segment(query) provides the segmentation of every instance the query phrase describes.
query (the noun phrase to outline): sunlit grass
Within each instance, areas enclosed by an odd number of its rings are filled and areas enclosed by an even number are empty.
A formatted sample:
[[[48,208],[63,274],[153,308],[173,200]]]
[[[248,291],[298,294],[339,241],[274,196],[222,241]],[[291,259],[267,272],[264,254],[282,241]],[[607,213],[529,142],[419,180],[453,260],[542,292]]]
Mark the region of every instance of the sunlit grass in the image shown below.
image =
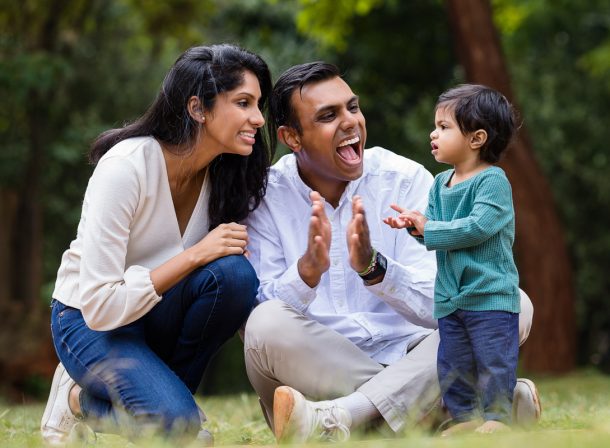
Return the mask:
[[[555,448],[610,447],[610,378],[591,370],[585,370],[561,377],[534,378],[540,391],[543,407],[543,414],[539,425],[530,431],[515,430],[510,433],[491,436],[468,435],[449,439],[441,439],[434,435],[420,430],[412,430],[397,437],[392,437],[387,433],[369,434],[365,437],[355,437],[349,444],[363,447],[388,448],[408,447],[477,448],[489,447],[500,448],[551,447]],[[208,416],[206,428],[214,434],[216,445],[272,445],[275,441],[264,420],[256,397],[247,394],[219,397],[199,397],[198,401]],[[38,428],[44,404],[16,405],[0,402],[0,447],[43,447]],[[105,447],[122,447],[128,444],[127,440],[119,436],[100,434],[94,446]],[[176,445],[159,439],[147,439],[137,445],[163,448]]]

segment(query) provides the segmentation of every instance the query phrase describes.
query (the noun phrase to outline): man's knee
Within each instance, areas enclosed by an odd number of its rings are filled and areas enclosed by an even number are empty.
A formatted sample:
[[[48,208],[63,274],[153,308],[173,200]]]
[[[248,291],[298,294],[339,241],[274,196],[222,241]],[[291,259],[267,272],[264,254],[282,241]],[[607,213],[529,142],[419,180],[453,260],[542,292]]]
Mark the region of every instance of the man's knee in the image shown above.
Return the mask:
[[[524,291],[520,289],[520,303],[521,311],[519,317],[519,344],[522,345],[527,339],[529,335],[531,329],[533,318],[534,309],[532,302],[529,297]]]
[[[306,317],[281,300],[268,300],[258,305],[251,313],[245,327],[244,344],[246,351],[249,349],[260,349],[267,347],[273,346],[277,348],[284,346],[290,347],[299,344],[300,336],[298,320],[306,319]]]

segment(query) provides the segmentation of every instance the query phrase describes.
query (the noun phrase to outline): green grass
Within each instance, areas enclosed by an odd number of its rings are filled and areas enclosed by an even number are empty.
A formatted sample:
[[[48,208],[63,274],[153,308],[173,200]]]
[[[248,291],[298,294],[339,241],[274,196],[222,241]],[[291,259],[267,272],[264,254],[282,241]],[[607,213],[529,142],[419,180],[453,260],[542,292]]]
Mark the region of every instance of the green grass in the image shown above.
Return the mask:
[[[356,437],[348,444],[369,447],[402,448],[406,447],[479,448],[485,447],[504,448],[546,447],[551,448],[610,447],[610,378],[591,370],[583,370],[561,377],[535,378],[541,397],[543,408],[542,418],[538,426],[528,431],[516,430],[506,434],[487,436],[468,435],[449,439],[442,439],[422,430],[411,430],[394,438],[387,433],[369,434],[365,437]],[[221,397],[197,398],[208,416],[207,428],[215,435],[216,445],[273,445],[274,440],[263,419],[257,399],[252,395],[243,394]],[[0,447],[42,447],[38,427],[44,404],[11,405],[0,401]],[[105,434],[99,434],[95,447],[125,447],[129,442],[122,437]],[[139,446],[157,446],[161,448],[177,445],[155,439],[147,439]]]

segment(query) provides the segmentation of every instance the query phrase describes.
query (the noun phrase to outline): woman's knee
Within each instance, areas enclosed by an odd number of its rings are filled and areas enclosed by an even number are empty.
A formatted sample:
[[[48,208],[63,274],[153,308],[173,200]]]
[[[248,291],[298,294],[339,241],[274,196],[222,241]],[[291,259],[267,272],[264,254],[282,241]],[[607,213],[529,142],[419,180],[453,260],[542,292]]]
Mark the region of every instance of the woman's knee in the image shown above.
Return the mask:
[[[188,400],[180,400],[175,398],[167,400],[159,405],[158,412],[159,413],[156,419],[159,423],[163,432],[169,435],[179,437],[184,436],[195,437],[200,429],[202,423],[199,409],[193,399]]]
[[[227,293],[232,292],[237,292],[247,297],[250,301],[254,301],[258,290],[259,282],[256,273],[248,260],[242,255],[230,255],[216,260],[206,266],[213,274],[218,282],[223,284],[223,288]]]
[[[125,411],[125,419],[120,410],[116,417],[117,431],[130,438],[137,438],[158,435],[163,437],[180,438],[184,437],[194,439],[201,427],[202,420],[199,413],[199,409],[192,395],[184,386],[177,387],[178,382],[168,382],[164,384],[152,385],[151,383],[147,389],[136,387],[132,388],[141,390],[126,395],[119,401],[112,403],[116,410],[121,409]]]
[[[206,272],[206,283],[206,288],[213,287],[222,296],[222,300],[217,303],[217,306],[222,307],[229,315],[241,320],[245,320],[256,303],[256,298],[259,282],[253,267],[243,255],[231,255],[215,260],[202,268],[202,272]],[[211,273],[211,278],[207,276]],[[208,282],[212,281],[213,285]]]

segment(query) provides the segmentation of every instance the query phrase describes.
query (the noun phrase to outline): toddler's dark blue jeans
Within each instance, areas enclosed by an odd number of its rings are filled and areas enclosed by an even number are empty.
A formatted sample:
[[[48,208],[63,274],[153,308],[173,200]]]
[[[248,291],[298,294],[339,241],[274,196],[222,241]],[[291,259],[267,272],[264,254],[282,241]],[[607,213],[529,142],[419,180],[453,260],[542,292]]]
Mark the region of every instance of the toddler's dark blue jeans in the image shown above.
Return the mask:
[[[516,384],[516,371],[519,351],[518,314],[500,311],[471,311],[459,310],[439,320],[440,342],[437,361],[439,380],[444,403],[455,422],[469,421],[481,414],[485,421],[494,420],[507,424],[511,424],[513,390]]]
[[[96,422],[109,422],[124,434],[136,436],[145,428],[151,428],[166,434],[195,437],[200,429],[200,417],[193,395],[211,358],[225,341],[232,337],[247,318],[254,305],[259,281],[250,263],[242,256],[228,256],[216,260],[194,271],[179,283],[163,294],[162,300],[144,316],[131,324],[109,331],[94,331],[88,328],[80,311],[53,300],[51,328],[55,347],[59,358],[70,375],[83,389],[80,399],[83,416],[97,431]]]

